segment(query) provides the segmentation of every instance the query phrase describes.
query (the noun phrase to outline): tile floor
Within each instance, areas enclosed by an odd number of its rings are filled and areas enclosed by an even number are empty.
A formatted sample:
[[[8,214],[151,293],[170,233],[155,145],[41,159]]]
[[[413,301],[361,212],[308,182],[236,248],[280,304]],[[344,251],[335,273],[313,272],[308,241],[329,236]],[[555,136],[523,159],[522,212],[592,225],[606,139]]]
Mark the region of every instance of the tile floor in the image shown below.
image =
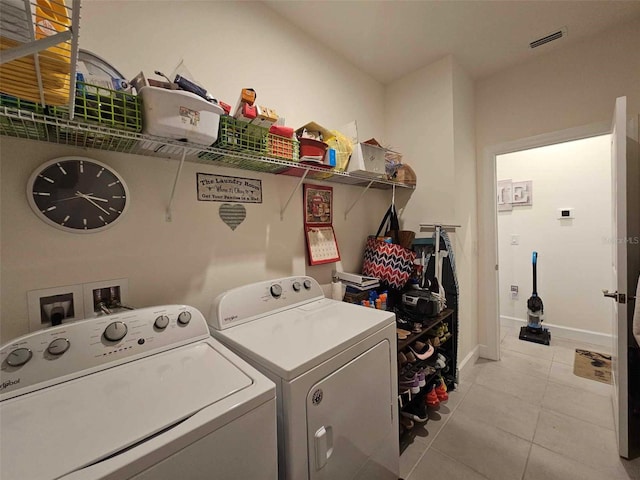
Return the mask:
[[[490,480],[603,480],[625,479],[640,480],[640,459],[632,462],[621,460],[617,453],[610,393],[611,386],[573,375],[574,348],[583,348],[608,353],[608,348],[553,338],[550,347],[519,340],[517,328],[502,327],[501,361],[495,362],[480,359],[464,371],[457,391],[451,392],[449,401],[430,413],[430,420],[417,433],[416,440],[400,455],[401,477],[407,480],[449,479]]]

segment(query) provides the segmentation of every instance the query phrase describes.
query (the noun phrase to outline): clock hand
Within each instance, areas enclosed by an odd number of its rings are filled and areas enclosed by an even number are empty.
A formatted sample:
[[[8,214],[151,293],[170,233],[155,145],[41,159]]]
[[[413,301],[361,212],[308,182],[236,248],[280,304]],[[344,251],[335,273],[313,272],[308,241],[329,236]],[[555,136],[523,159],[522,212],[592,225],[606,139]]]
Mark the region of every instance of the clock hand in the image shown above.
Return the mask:
[[[81,196],[80,192],[77,192],[75,196],[71,197],[68,197],[56,200],[52,203],[54,203],[71,200],[72,199],[81,198]],[[91,198],[95,198],[96,197],[91,197],[92,194],[86,194]],[[108,200],[103,200],[106,201]]]
[[[112,215],[107,211],[99,205],[89,198],[89,196],[82,194],[79,192],[78,191],[78,196],[85,199],[96,207],[101,210],[108,215]]]
[[[102,202],[108,202],[108,200],[103,198],[92,196],[92,194],[84,194],[83,196],[86,198]]]

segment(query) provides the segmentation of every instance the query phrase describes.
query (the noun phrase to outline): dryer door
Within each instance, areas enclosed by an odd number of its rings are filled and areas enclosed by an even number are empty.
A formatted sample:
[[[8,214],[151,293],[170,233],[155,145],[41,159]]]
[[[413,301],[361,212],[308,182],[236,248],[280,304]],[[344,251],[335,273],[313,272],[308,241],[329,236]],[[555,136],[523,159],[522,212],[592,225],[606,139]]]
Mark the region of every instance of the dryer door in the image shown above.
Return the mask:
[[[389,343],[386,339],[351,361],[313,386],[307,394],[307,422],[308,434],[309,478],[330,480],[353,479],[397,479],[398,449],[398,432],[393,428],[392,408],[393,404],[391,378],[392,362]]]

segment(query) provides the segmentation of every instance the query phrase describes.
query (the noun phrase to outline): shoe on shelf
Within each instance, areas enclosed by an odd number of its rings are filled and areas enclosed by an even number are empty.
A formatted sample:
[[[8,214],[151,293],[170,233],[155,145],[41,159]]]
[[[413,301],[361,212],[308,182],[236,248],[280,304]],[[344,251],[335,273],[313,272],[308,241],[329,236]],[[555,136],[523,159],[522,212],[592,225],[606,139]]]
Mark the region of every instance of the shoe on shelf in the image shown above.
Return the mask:
[[[435,386],[433,384],[425,397],[425,404],[429,407],[433,408],[437,408],[438,407],[440,403],[439,399],[435,390]]]
[[[412,403],[406,407],[401,411],[401,415],[414,421],[418,423],[425,423],[428,419],[428,415],[426,405],[421,402],[417,401]]]
[[[449,399],[448,398],[447,388],[443,378],[439,376],[439,383],[434,389],[435,392],[440,403],[445,402]]]
[[[416,363],[417,361],[417,359],[414,353],[411,349],[408,350],[406,354],[406,358],[409,363]]]
[[[408,360],[406,356],[405,356],[403,352],[399,352],[398,355],[398,364],[400,368],[407,364]]]
[[[403,377],[399,380],[399,389],[400,391],[408,389],[411,393],[416,394],[420,392],[420,388],[419,383],[417,376],[414,374],[411,378]]]
[[[436,336],[429,339],[431,343],[434,347],[439,347],[441,343],[440,339],[441,338]]]
[[[438,353],[436,359],[435,364],[435,368],[439,370],[442,370],[446,368],[447,364],[447,359],[440,353]]]
[[[405,389],[400,388],[399,390],[398,397],[399,408],[401,408],[410,403],[413,397],[409,388],[403,388]]]
[[[418,380],[418,383],[420,387],[424,387],[426,384],[426,378],[424,370],[421,368],[417,367],[415,373]]]
[[[435,336],[440,337],[444,335],[444,328],[441,324],[440,326],[434,329],[432,329],[431,334]]]
[[[403,427],[407,430],[409,430],[413,428],[414,427],[414,423],[412,419],[410,418],[405,416],[401,416],[400,418],[400,422],[402,426]]]
[[[399,340],[403,340],[407,338],[411,333],[410,331],[400,328],[396,328],[397,336]]]
[[[415,322],[413,325],[412,332],[415,333],[421,333],[422,331],[422,327],[421,323]]]
[[[425,360],[429,358],[433,355],[434,351],[433,345],[429,342],[425,343],[427,344],[417,341],[412,345],[414,346],[409,347],[410,351],[420,360]]]

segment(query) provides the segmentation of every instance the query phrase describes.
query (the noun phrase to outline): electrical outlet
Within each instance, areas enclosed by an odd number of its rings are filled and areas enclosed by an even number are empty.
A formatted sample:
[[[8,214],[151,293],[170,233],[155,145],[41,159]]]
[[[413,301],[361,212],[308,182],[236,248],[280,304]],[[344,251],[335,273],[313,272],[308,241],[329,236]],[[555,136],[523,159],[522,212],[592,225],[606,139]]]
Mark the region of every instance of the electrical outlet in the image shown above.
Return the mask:
[[[127,305],[128,291],[128,279],[123,278],[119,279],[115,279],[88,283],[83,285],[84,295],[84,308],[87,318],[103,315],[123,305]]]
[[[29,329],[31,332],[54,325],[82,319],[84,318],[83,293],[82,285],[70,285],[68,286],[54,287],[45,289],[35,290],[27,292],[29,323]]]

